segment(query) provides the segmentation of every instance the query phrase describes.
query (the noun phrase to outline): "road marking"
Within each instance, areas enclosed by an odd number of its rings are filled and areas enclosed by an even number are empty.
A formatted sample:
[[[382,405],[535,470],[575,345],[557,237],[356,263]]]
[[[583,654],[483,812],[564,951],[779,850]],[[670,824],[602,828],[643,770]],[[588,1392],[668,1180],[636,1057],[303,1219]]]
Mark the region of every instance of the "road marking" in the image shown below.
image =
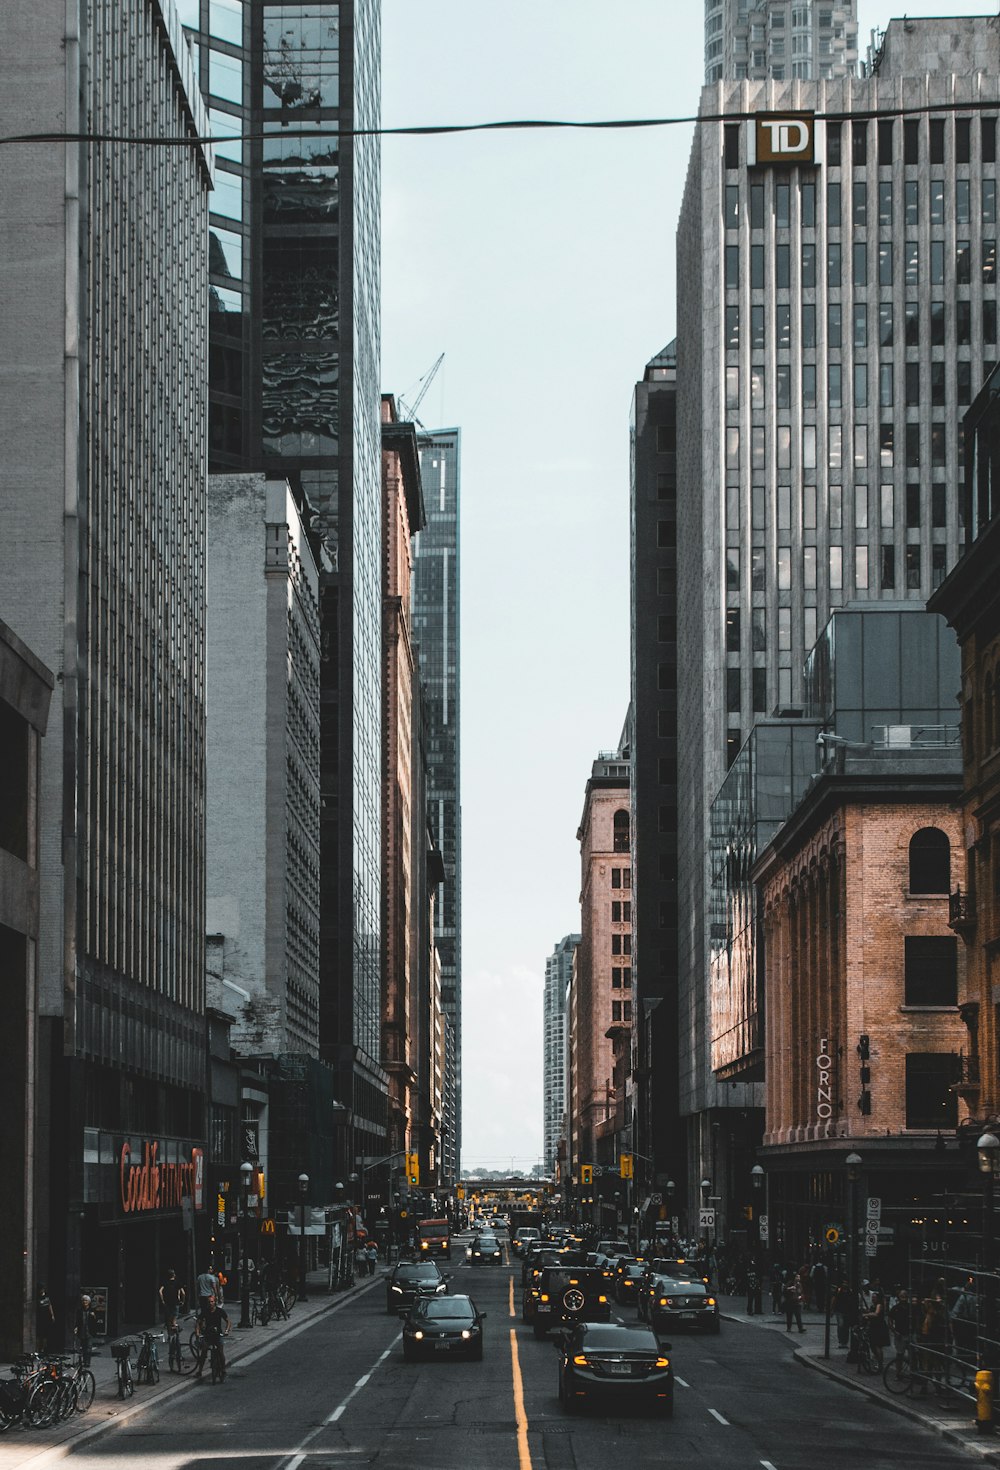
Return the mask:
[[[729,1427],[729,1421],[722,1416],[718,1411],[713,1408],[709,1408],[708,1412],[722,1425]]]
[[[776,1470],[776,1467],[770,1461],[766,1460],[762,1460],[760,1463],[764,1470]]]
[[[513,1377],[513,1388],[517,1434],[519,1470],[532,1470],[532,1464],[528,1442],[528,1423],[524,1406],[523,1387],[519,1362],[516,1331],[511,1328],[510,1337]]]
[[[514,1293],[514,1285],[513,1278],[511,1276],[509,1286],[509,1314],[512,1318],[515,1316]]]
[[[371,1374],[370,1371],[357,1381],[355,1388],[361,1388],[370,1380]]]
[[[372,1368],[358,1381],[340,1404],[317,1426],[301,1441],[297,1449],[290,1458],[282,1458],[278,1463],[282,1470],[298,1470],[305,1458],[304,1450],[321,1433],[324,1428],[338,1421],[351,1401],[363,1386],[367,1384],[376,1370],[391,1354],[395,1346],[401,1339],[401,1332],[376,1361]]]
[[[675,1383],[683,1387],[688,1388],[690,1387],[690,1384],[679,1376],[675,1375]]]

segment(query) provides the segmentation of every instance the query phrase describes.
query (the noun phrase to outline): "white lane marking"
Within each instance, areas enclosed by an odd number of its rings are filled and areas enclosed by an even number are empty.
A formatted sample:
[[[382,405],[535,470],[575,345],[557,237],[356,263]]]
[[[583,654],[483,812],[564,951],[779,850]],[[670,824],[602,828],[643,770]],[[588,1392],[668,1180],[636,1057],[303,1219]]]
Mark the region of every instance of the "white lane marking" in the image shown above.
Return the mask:
[[[371,1377],[371,1371],[357,1381],[355,1387],[358,1388],[365,1386]]]
[[[690,1387],[690,1384],[679,1376],[675,1375],[675,1383],[683,1387],[688,1388]]]
[[[278,1460],[281,1470],[298,1470],[305,1457],[304,1452],[307,1446],[321,1433],[322,1429],[339,1420],[354,1397],[369,1381],[376,1370],[391,1354],[392,1350],[402,1337],[401,1332],[380,1356],[370,1371],[361,1377],[340,1404],[317,1426],[301,1440],[297,1449],[290,1458]]]
[[[770,1461],[766,1460],[762,1460],[760,1463],[764,1470],[776,1470],[776,1467]]]
[[[718,1411],[713,1408],[709,1408],[708,1412],[721,1424],[728,1427],[730,1422],[722,1416]]]
[[[305,1458],[304,1454],[299,1454],[292,1460],[286,1468],[286,1470],[298,1470],[298,1467],[301,1465]]]

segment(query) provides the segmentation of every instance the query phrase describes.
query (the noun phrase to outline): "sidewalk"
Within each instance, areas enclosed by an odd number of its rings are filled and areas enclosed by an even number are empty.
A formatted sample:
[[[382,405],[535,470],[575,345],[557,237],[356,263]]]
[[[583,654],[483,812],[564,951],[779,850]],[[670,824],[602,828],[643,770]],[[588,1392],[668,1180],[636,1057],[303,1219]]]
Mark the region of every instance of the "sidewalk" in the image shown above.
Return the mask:
[[[831,1322],[829,1359],[824,1358],[825,1334],[825,1315],[812,1309],[803,1308],[804,1337],[794,1330],[787,1334],[783,1315],[773,1315],[765,1293],[765,1311],[751,1316],[745,1312],[745,1298],[720,1296],[720,1308],[724,1320],[780,1333],[793,1343],[796,1358],[808,1367],[815,1369],[891,1411],[922,1424],[932,1432],[974,1455],[985,1465],[1000,1467],[1000,1398],[996,1398],[999,1431],[992,1435],[979,1433],[975,1425],[975,1402],[957,1396],[917,1398],[892,1395],[885,1389],[881,1377],[859,1373],[855,1365],[846,1363],[847,1349],[838,1347],[836,1321]],[[892,1350],[886,1349],[886,1361]]]
[[[68,1456],[76,1444],[145,1409],[150,1404],[180,1392],[207,1392],[208,1378],[195,1379],[193,1371],[180,1375],[168,1371],[165,1341],[157,1342],[161,1380],[156,1386],[136,1385],[134,1396],[126,1400],[118,1399],[115,1362],[107,1342],[96,1348],[90,1367],[95,1376],[96,1390],[93,1406],[84,1414],[73,1414],[68,1421],[35,1431],[17,1425],[0,1435],[0,1470],[29,1465],[35,1470]],[[240,1301],[225,1303],[232,1322],[232,1332],[226,1340],[227,1365],[232,1366],[300,1330],[323,1313],[337,1309],[376,1285],[381,1276],[360,1278],[348,1289],[328,1293],[325,1269],[307,1276],[308,1297],[294,1306],[289,1320],[242,1330],[237,1327],[240,1314]],[[186,1361],[191,1358],[186,1345],[195,1319],[185,1319],[182,1336]],[[163,1334],[162,1323],[150,1328],[154,1333]]]

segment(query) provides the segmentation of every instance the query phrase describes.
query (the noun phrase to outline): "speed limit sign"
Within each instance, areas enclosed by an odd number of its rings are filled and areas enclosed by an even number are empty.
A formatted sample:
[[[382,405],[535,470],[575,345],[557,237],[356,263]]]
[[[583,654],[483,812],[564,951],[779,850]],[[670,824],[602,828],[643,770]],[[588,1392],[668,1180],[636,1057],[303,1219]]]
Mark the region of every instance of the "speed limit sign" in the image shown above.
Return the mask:
[[[716,1213],[714,1208],[705,1208],[699,1210],[699,1228],[703,1230],[712,1230],[715,1226]]]

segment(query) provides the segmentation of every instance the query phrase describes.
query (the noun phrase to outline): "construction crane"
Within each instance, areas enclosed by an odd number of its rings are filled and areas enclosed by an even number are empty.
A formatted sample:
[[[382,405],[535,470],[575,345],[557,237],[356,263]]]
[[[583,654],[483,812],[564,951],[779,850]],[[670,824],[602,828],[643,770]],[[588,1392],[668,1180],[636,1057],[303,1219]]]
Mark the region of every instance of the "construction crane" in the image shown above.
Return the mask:
[[[398,405],[402,418],[411,420],[421,428],[425,427],[417,415],[417,411],[433,381],[444,359],[445,353],[442,353],[422,379],[418,380],[421,385],[418,393],[412,404],[408,403],[400,394],[398,398]]]

